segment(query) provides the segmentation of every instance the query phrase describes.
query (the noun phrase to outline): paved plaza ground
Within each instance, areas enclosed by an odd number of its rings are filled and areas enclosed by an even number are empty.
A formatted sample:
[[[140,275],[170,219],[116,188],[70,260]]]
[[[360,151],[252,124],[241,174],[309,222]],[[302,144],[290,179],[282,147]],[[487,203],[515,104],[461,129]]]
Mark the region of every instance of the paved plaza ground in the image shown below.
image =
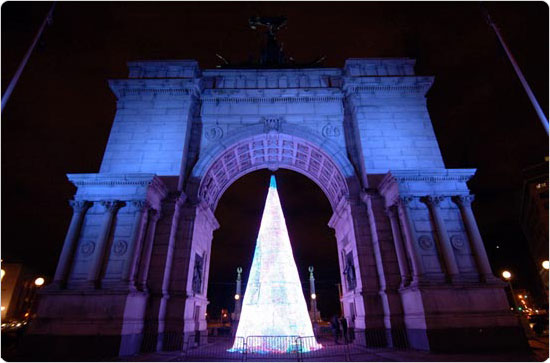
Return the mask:
[[[361,362],[386,362],[390,361],[397,362],[542,362],[548,360],[548,337],[530,339],[531,352],[478,353],[450,354],[432,353],[414,350],[401,350],[386,348],[366,348],[351,344],[347,348],[344,344],[336,345],[330,341],[322,341],[324,352],[312,357],[303,356],[303,361],[311,361],[340,362],[348,361]],[[276,358],[269,356],[264,357],[258,356],[248,357],[228,355],[225,351],[226,347],[221,340],[185,352],[159,352],[114,359],[118,361],[153,362],[204,361],[258,361],[262,362],[297,361],[294,357]]]

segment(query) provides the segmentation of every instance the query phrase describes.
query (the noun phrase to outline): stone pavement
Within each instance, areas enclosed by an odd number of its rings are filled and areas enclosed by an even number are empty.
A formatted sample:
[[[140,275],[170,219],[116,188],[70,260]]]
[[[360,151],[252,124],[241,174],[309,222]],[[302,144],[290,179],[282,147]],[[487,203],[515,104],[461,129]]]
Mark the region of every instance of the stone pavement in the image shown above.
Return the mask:
[[[344,345],[338,346],[327,346],[330,350],[330,355],[311,358],[304,357],[303,361],[336,362],[352,361],[357,362],[479,362],[540,362],[548,360],[548,337],[530,340],[531,352],[474,353],[454,354],[433,353],[414,350],[402,350],[387,348],[367,348],[351,345],[347,353]],[[196,355],[189,357],[180,352],[161,352],[142,354],[133,356],[117,358],[113,361],[140,362],[171,362],[194,361],[240,361],[240,359],[230,359],[220,351],[220,355],[217,358],[211,354],[204,356]],[[297,361],[297,359],[270,359],[245,359],[249,361],[273,362],[278,361]]]

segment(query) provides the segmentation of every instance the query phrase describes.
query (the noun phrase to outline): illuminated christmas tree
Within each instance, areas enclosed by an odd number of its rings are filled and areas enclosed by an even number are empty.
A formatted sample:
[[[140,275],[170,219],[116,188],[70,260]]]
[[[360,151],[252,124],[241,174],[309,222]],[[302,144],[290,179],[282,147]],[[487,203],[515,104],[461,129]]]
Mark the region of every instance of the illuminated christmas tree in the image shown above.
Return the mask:
[[[249,336],[291,336],[310,337],[314,336],[312,327],[293,254],[287,229],[276,186],[275,177],[271,176],[270,184],[255,249],[254,256],[243,301],[240,318],[233,350],[239,350],[242,345],[242,339],[246,340]],[[287,352],[298,348],[290,343],[296,340],[288,339],[288,343],[281,345],[281,341],[271,344],[269,339],[263,341],[261,346],[250,346],[255,340],[250,339],[248,343],[249,351],[262,352]],[[315,342],[299,349],[306,350],[321,349],[321,345]]]

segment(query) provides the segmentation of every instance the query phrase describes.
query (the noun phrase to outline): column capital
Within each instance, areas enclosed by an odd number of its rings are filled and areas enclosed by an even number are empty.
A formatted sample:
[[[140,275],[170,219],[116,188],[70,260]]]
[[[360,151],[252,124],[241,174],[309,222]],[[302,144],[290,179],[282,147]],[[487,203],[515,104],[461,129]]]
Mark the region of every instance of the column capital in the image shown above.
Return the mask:
[[[136,212],[144,212],[151,208],[151,204],[146,200],[130,200],[129,203],[133,210],[131,211]]]
[[[92,204],[92,202],[84,200],[69,200],[70,205],[73,209],[74,213],[82,213],[86,211]]]
[[[471,207],[471,204],[475,198],[474,195],[459,195],[457,196],[453,196],[452,199],[458,206],[463,207]]]
[[[367,200],[368,199],[374,197],[380,196],[380,194],[376,188],[364,188],[360,193],[360,198],[365,204]]]
[[[430,206],[434,207],[439,205],[446,197],[445,196],[437,195],[429,195],[422,198],[421,199],[421,200]]]
[[[399,196],[396,200],[396,206],[401,207],[405,207],[409,205],[414,199],[414,197],[412,196]]]
[[[111,213],[113,213],[124,205],[125,203],[121,201],[117,200],[103,200],[99,202],[105,209],[107,211]]]

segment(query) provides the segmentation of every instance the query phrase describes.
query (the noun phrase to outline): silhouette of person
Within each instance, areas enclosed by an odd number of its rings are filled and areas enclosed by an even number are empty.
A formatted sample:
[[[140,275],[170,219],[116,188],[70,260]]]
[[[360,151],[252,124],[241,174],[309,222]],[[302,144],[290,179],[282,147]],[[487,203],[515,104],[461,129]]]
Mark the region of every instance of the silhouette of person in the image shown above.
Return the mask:
[[[348,324],[346,319],[344,315],[342,315],[340,319],[340,324],[342,328],[342,332],[344,341],[344,343],[348,344]]]
[[[333,333],[334,337],[334,340],[335,344],[339,344],[338,341],[338,340],[340,336],[340,327],[339,320],[336,314],[331,318],[330,325],[331,323],[331,329]]]

